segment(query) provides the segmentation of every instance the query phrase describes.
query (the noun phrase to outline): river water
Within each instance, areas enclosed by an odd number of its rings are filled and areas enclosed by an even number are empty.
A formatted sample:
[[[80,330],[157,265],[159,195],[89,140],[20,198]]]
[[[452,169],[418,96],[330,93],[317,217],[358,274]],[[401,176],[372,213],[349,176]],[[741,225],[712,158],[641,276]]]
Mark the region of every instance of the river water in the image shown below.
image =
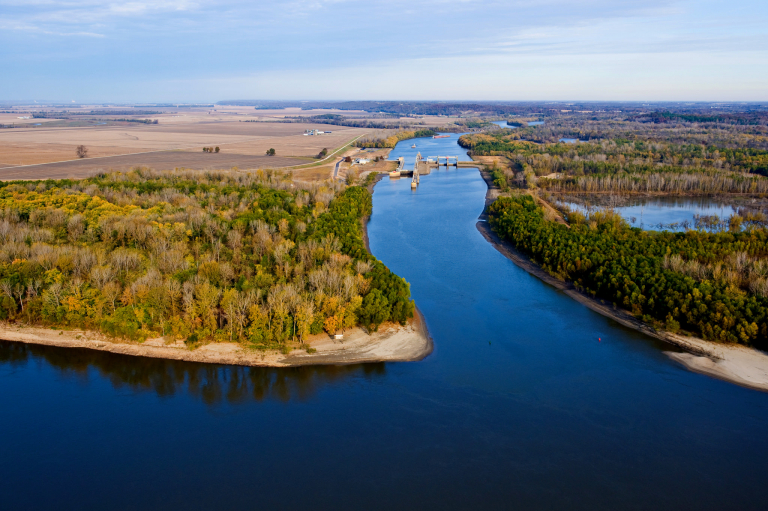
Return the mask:
[[[0,485],[5,509],[255,509],[676,509],[764,509],[768,494],[764,476],[768,469],[768,395],[686,371],[664,355],[665,347],[587,309],[513,265],[482,238],[474,225],[483,208],[486,186],[475,169],[444,169],[423,177],[417,190],[411,191],[409,179],[385,180],[376,185],[369,231],[372,252],[411,283],[413,297],[424,314],[435,343],[434,353],[421,362],[276,370],[191,364],[0,342],[0,460]],[[446,139],[441,155],[461,154],[453,139]],[[410,154],[412,141],[405,141],[390,155]]]

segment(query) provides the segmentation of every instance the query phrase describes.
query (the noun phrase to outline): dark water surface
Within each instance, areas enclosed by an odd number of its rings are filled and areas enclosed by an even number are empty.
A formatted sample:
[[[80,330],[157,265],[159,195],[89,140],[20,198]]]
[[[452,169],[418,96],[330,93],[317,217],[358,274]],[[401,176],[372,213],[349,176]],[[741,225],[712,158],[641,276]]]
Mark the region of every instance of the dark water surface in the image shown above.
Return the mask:
[[[134,358],[94,352],[0,343],[0,485],[3,509],[550,509],[759,510],[768,503],[768,395],[689,372],[667,359],[663,347],[594,313],[522,271],[487,244],[474,227],[483,206],[485,185],[475,169],[433,171],[413,193],[408,179],[381,181],[376,187],[369,230],[372,252],[411,283],[412,291],[435,340],[435,352],[422,362],[278,370],[216,366]]]

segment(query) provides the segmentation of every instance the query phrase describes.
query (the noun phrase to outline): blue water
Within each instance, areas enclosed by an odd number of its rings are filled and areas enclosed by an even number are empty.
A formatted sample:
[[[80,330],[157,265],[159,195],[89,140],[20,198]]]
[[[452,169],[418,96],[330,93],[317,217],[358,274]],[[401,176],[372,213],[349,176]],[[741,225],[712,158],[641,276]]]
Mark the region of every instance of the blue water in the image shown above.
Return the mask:
[[[559,142],[568,143],[574,143],[574,144],[579,142],[579,139],[573,138],[561,138],[560,137]]]
[[[690,372],[668,359],[664,346],[596,314],[516,267],[483,239],[474,225],[482,210],[486,186],[475,169],[451,169],[425,175],[414,192],[406,179],[377,183],[369,232],[372,252],[411,283],[412,294],[424,314],[435,343],[435,352],[422,362],[290,369],[250,369],[173,362],[0,342],[0,484],[3,509],[406,509],[763,510],[768,499],[765,474],[768,470],[768,395]],[[409,154],[411,140],[398,145],[392,157]],[[450,155],[456,140],[444,139],[446,146],[434,148]]]
[[[530,121],[532,122],[527,122],[528,126],[533,126],[544,125],[545,123],[545,121]]]
[[[722,221],[729,218],[738,211],[734,205],[727,204],[708,197],[650,197],[646,198],[635,198],[628,204],[612,208],[618,213],[633,227],[639,227],[645,230],[660,230],[681,231],[685,229],[685,221],[690,228],[694,228],[695,216],[718,216]],[[585,213],[596,208],[587,208],[582,204],[566,203],[571,209],[578,210]]]

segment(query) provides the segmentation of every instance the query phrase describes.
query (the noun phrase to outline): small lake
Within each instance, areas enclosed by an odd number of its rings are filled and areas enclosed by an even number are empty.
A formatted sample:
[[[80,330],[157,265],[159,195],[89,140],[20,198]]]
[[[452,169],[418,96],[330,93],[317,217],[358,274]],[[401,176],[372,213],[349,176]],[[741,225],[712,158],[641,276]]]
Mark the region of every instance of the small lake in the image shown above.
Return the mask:
[[[560,137],[559,142],[566,143],[570,143],[574,144],[579,142],[579,139],[573,138],[561,138]]]
[[[659,230],[682,231],[686,226],[694,228],[696,216],[717,216],[721,220],[726,220],[738,211],[736,207],[707,197],[642,197],[636,198],[621,199],[612,209],[621,215],[632,226],[647,230]],[[569,202],[565,201],[561,203],[585,214],[602,206],[588,206],[583,203]],[[611,199],[600,197],[594,200],[593,204],[603,204]]]
[[[545,123],[545,121],[530,121],[532,122],[527,122],[528,126],[535,126],[544,125]]]
[[[409,179],[383,180],[376,185],[368,230],[372,252],[407,282],[433,336],[436,350],[422,362],[272,369],[196,364],[116,355],[107,353],[0,342],[0,460],[4,509],[285,509],[384,510],[398,509],[649,510],[763,510],[768,499],[768,395],[687,371],[663,353],[670,348],[599,315],[520,269],[486,242],[475,226],[488,188],[475,168],[443,169],[422,177],[420,187],[411,191]],[[418,149],[425,155],[462,155],[455,135],[451,138],[402,141],[391,154],[411,164]]]

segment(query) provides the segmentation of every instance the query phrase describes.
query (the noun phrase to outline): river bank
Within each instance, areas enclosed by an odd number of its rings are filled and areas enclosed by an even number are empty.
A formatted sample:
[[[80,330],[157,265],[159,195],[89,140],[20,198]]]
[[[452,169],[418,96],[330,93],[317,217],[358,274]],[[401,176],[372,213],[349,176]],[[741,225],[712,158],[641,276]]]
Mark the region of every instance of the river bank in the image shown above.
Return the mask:
[[[757,390],[768,391],[768,354],[758,350],[735,345],[718,344],[698,338],[683,336],[655,329],[637,319],[628,312],[609,303],[590,297],[576,289],[571,283],[562,281],[552,276],[511,244],[494,233],[487,220],[486,209],[499,195],[488,172],[481,170],[481,174],[488,187],[485,203],[485,208],[476,225],[478,230],[500,253],[531,274],[548,284],[560,290],[571,298],[593,310],[627,327],[680,348],[684,353],[664,352],[671,358],[693,371]]]
[[[423,317],[418,313],[405,326],[389,323],[381,325],[378,332],[367,333],[363,328],[353,328],[344,333],[344,340],[336,340],[324,333],[309,337],[308,344],[317,351],[312,353],[296,349],[286,355],[276,351],[260,351],[235,343],[223,342],[207,344],[192,350],[181,341],[168,343],[162,338],[149,339],[142,343],[125,341],[108,337],[98,332],[83,330],[65,330],[4,324],[0,326],[0,339],[10,341],[67,348],[82,348],[133,356],[195,362],[246,366],[285,367],[311,365],[341,365],[367,362],[414,361],[422,359],[432,351],[432,341],[428,335]]]

